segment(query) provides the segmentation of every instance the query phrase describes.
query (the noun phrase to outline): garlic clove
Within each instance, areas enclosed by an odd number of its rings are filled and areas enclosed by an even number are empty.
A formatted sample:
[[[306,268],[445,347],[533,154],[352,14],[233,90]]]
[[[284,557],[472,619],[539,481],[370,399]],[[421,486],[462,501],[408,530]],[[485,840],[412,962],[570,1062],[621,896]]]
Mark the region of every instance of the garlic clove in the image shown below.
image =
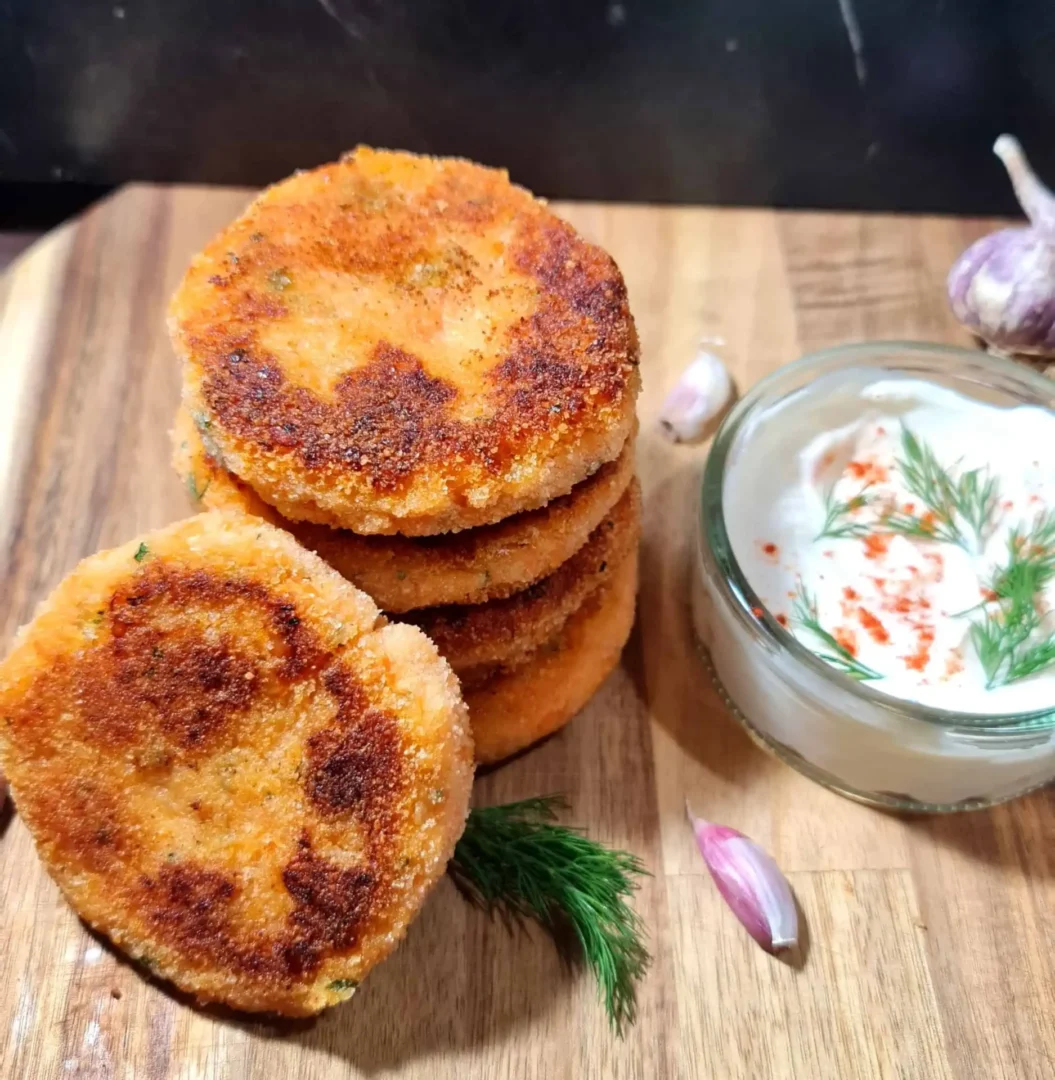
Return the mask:
[[[707,350],[701,349],[679,378],[667,397],[660,411],[660,429],[674,443],[699,441],[707,435],[712,421],[721,414],[731,398],[733,389],[731,377],[721,359]]]
[[[738,919],[760,946],[768,952],[775,953],[794,947],[798,942],[798,911],[790,886],[774,860],[757,844],[736,830],[695,817],[686,802],[686,812],[701,854],[721,895]]]

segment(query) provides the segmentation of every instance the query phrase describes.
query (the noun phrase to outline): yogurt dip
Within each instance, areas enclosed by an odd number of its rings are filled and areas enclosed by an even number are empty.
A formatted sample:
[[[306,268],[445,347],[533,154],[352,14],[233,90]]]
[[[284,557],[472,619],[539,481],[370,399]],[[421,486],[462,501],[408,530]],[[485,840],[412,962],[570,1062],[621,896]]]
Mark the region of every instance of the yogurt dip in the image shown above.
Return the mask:
[[[886,694],[943,709],[985,715],[1055,708],[1055,538],[1055,515],[1051,519],[1049,551],[1035,554],[1051,560],[1051,573],[1036,593],[1037,624],[1017,651],[1040,664],[1045,641],[1052,645],[1048,664],[1030,676],[1014,678],[1013,657],[987,673],[973,639],[986,625],[998,633],[1006,614],[993,588],[1008,571],[1012,537],[1028,538],[1044,526],[1055,503],[1055,413],[1031,406],[999,409],[923,380],[881,378],[864,384],[843,377],[828,390],[819,384],[813,392],[824,395],[808,413],[791,403],[776,408],[726,476],[726,523],[735,556],[761,603],[807,647]],[[973,472],[973,500],[958,499],[966,477]]]
[[[801,378],[804,361],[765,380],[729,419],[707,470],[701,531],[701,572],[694,604],[697,626],[722,685],[753,732],[798,766],[839,789],[892,806],[935,809],[988,803],[1012,796],[1055,777],[1055,413],[1023,396],[980,388],[973,379],[960,388],[945,359],[933,373],[897,370],[895,347],[892,360],[856,365],[829,355],[814,378]],[[996,372],[1030,381],[1031,374],[999,363]],[[970,353],[937,349],[978,363],[993,364]]]

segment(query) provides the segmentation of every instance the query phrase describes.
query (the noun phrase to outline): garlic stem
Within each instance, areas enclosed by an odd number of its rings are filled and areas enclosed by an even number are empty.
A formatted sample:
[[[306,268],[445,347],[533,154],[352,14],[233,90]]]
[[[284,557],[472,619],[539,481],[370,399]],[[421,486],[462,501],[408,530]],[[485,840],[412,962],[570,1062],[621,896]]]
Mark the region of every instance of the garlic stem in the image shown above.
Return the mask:
[[[693,830],[698,848],[721,895],[741,923],[762,948],[774,954],[798,944],[798,911],[789,884],[772,857],[754,842],[736,830],[696,818],[686,800],[686,813]]]
[[[1034,226],[1049,235],[1055,235],[1055,195],[1039,179],[1031,167],[1018,140],[1008,134],[1001,134],[995,142],[992,150],[1004,164],[1013,185],[1016,196],[1023,210]]]

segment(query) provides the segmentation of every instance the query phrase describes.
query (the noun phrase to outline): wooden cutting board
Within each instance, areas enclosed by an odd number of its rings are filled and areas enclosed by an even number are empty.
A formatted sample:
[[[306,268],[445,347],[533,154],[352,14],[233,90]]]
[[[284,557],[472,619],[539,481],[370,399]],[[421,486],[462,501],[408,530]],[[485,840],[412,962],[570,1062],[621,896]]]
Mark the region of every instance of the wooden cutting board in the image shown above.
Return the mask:
[[[819,788],[754,748],[723,709],[693,655],[685,604],[685,562],[702,449],[671,448],[654,434],[658,403],[703,336],[713,337],[742,387],[804,351],[865,336],[964,341],[944,307],[944,274],[957,252],[994,223],[948,219],[776,213],[763,210],[665,209],[577,204],[557,209],[614,254],[626,274],[645,356],[639,465],[646,498],[639,621],[621,667],[565,733],[476,783],[482,804],[555,791],[568,793],[574,821],[600,840],[639,852],[654,875],[638,895],[656,961],[641,990],[639,1023],[622,1042],[610,1035],[590,979],[561,965],[546,937],[493,924],[443,881],[395,955],[372,974],[354,1000],[310,1023],[274,1023],[201,1008],[144,977],[80,924],[40,868],[24,827],[8,810],[0,840],[0,1076],[16,1078],[320,1078],[385,1075],[439,1080],[536,1077],[867,1078],[1049,1078],[1055,1074],[1055,794],[1050,790],[993,811],[931,819],[902,819],[863,808]],[[36,244],[0,281],[0,550],[4,564],[3,645],[44,595],[79,558],[188,513],[185,495],[169,466],[168,428],[177,402],[177,370],[163,328],[165,303],[192,252],[246,203],[247,192],[136,186],[125,190]],[[682,815],[686,795],[703,815],[746,831],[769,849],[790,875],[808,925],[808,941],[793,963],[779,963],[758,950],[717,898]]]

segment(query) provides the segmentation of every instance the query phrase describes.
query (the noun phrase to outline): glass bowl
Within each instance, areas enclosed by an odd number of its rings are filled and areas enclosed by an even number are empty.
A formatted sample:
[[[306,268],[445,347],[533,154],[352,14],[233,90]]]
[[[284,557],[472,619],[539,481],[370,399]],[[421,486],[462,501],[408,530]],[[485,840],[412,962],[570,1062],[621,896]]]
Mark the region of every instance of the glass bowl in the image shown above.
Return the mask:
[[[766,610],[747,581],[731,547],[724,514],[724,490],[728,469],[768,411],[779,403],[786,410],[820,377],[863,368],[885,375],[905,375],[938,383],[979,401],[999,405],[1031,404],[1055,410],[1055,384],[1025,367],[976,351],[912,342],[878,342],[832,348],[805,357],[764,378],[735,406],[720,428],[705,467],[700,502],[692,597],[694,627],[713,675],[730,709],[755,740],[783,761],[836,792],[873,805],[906,812],[944,812],[989,806],[1015,797],[1055,780],[1055,709],[1009,714],[958,713],[895,698],[838,672],[803,645]]]

